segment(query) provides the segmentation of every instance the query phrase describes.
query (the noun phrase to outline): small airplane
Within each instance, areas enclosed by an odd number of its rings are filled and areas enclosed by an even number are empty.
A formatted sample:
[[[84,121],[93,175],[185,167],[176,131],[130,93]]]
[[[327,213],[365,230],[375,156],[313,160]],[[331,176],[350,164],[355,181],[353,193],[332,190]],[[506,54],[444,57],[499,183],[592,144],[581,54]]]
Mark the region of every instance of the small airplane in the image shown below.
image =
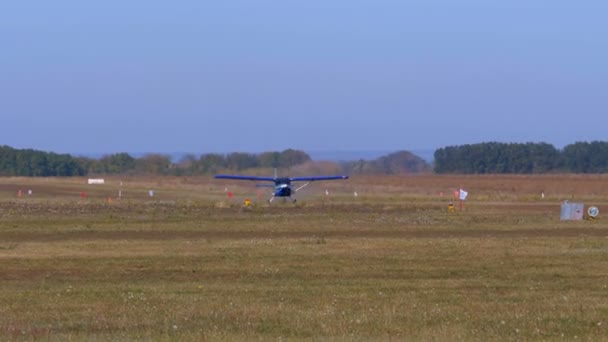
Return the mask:
[[[295,203],[296,199],[291,196],[314,181],[333,180],[342,180],[350,178],[344,175],[328,176],[295,177],[278,177],[275,169],[275,177],[265,177],[241,175],[219,174],[214,176],[214,178],[219,179],[247,180],[251,181],[274,182],[274,191],[272,196],[268,201],[270,204],[276,197],[289,198]],[[306,182],[306,183],[296,188],[292,188],[292,182]],[[269,184],[259,185],[260,186],[273,186]]]

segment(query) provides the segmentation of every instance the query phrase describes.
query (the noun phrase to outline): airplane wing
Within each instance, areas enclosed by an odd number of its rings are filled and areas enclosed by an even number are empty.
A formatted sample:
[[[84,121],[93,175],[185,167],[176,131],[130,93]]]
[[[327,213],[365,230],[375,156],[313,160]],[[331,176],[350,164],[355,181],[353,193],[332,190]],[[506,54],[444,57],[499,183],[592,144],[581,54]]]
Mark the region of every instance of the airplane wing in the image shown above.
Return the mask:
[[[307,182],[326,180],[336,180],[347,179],[350,177],[341,175],[339,176],[323,176],[303,177],[298,177],[290,178],[291,181],[309,181]]]
[[[270,177],[247,176],[245,175],[235,175],[219,174],[214,176],[214,178],[219,179],[227,179],[240,180],[261,181],[275,181],[275,179]]]

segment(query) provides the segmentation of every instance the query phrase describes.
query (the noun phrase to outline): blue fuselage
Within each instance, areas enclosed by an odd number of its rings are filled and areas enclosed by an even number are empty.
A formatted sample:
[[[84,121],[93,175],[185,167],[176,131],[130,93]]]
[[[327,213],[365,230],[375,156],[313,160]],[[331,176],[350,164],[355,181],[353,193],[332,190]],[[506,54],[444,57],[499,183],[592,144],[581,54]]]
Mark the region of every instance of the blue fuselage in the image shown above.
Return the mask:
[[[291,184],[291,180],[288,178],[277,178],[275,181],[275,187],[274,196],[277,197],[291,197],[292,193]]]
[[[290,197],[292,193],[292,190],[289,186],[285,185],[282,185],[275,187],[274,197]]]

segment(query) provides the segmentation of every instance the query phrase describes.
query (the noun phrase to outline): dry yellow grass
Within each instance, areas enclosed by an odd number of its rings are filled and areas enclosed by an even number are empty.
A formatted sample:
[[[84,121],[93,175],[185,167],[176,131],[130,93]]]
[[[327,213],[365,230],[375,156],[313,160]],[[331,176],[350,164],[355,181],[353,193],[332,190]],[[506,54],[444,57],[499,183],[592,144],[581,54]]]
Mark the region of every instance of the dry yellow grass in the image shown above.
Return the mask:
[[[206,177],[193,179],[123,179],[124,199],[112,197],[121,179],[109,179],[107,185],[96,187],[84,185],[84,179],[0,179],[0,335],[4,340],[127,339],[177,340],[326,339],[499,340],[605,340],[608,336],[608,225],[603,218],[594,222],[559,222],[559,201],[566,198],[599,205],[604,214],[608,193],[604,176],[553,175],[549,176],[443,176],[357,177],[345,182],[315,183],[302,196],[298,205],[277,203],[271,207],[261,203],[246,209],[240,206],[242,199],[258,192],[250,183],[218,182]],[[447,214],[448,192],[463,186],[472,194],[464,212]],[[34,196],[17,198],[15,188],[34,188]],[[226,199],[225,186],[236,193],[234,200]],[[153,187],[158,195],[149,199],[146,191]],[[326,188],[332,190],[329,200],[322,194]],[[81,189],[87,190],[87,199],[80,198]]]

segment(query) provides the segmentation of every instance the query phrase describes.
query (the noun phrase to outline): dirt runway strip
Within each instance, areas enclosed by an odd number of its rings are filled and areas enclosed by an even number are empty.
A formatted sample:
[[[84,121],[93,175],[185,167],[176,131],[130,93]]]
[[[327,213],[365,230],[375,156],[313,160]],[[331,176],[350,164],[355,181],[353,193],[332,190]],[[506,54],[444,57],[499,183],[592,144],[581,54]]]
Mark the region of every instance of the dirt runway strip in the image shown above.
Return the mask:
[[[189,240],[208,239],[235,240],[261,238],[266,239],[279,238],[283,239],[315,237],[348,239],[349,238],[360,238],[373,239],[378,238],[401,239],[442,239],[485,238],[507,239],[516,238],[559,238],[582,237],[601,237],[608,238],[608,229],[580,228],[560,228],[558,229],[537,229],[503,230],[435,230],[380,231],[376,230],[338,231],[333,230],[321,231],[280,231],[276,232],[266,231],[239,231],[235,232],[207,230],[203,231],[133,231],[113,232],[99,231],[48,233],[20,232],[12,232],[0,233],[0,241],[7,242],[28,242],[102,240],[176,240],[185,239]]]

